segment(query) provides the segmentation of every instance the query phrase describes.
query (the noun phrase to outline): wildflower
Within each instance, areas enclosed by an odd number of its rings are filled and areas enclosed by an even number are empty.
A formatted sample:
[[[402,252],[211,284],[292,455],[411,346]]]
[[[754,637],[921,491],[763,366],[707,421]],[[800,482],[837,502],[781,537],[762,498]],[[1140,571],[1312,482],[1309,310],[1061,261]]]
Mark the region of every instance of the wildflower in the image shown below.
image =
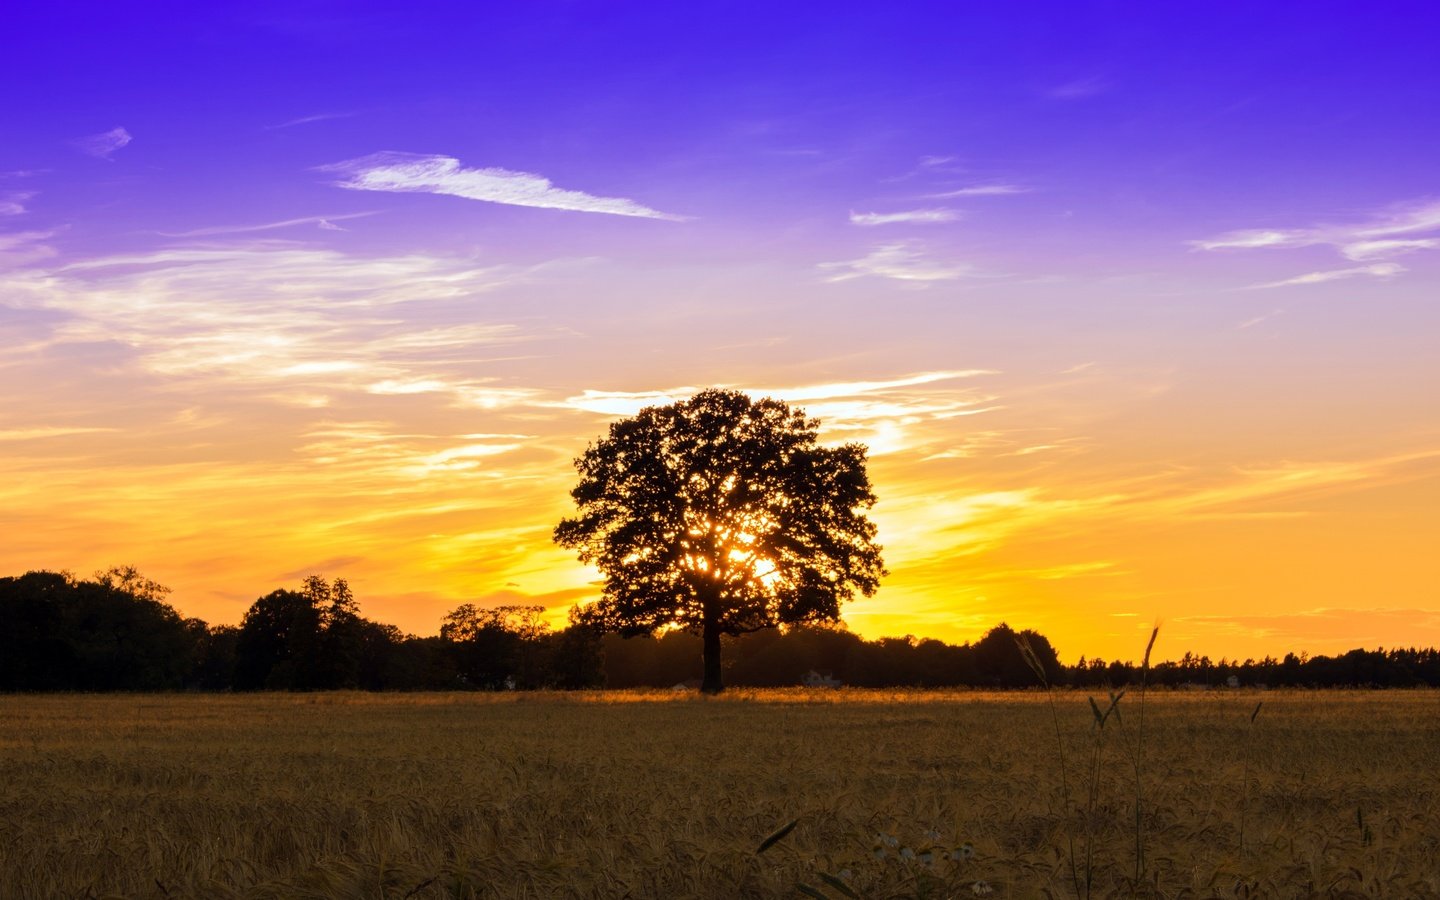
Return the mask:
[[[971,889],[972,894],[978,896],[984,896],[994,893],[993,887],[983,880],[977,880],[972,884]]]
[[[926,831],[924,836],[927,840],[933,843],[939,842],[941,838],[941,834],[935,829]]]
[[[850,881],[853,877],[852,869],[846,868],[839,871],[836,876],[843,881]]]
[[[899,843],[898,838],[892,835],[883,832],[878,835],[877,840],[882,844],[892,849],[898,847]]]
[[[911,860],[915,859],[916,855],[915,851],[908,846],[901,849],[899,853],[900,857],[907,860]]]
[[[952,850],[950,854],[950,858],[955,861],[965,861],[974,857],[974,848],[970,843],[966,842],[959,847]]]
[[[934,850],[929,847],[919,852],[918,858],[921,863],[927,866],[932,866],[936,858],[936,854]]]
[[[886,849],[883,845],[877,844],[872,848],[872,855],[877,859],[882,860],[886,858]]]

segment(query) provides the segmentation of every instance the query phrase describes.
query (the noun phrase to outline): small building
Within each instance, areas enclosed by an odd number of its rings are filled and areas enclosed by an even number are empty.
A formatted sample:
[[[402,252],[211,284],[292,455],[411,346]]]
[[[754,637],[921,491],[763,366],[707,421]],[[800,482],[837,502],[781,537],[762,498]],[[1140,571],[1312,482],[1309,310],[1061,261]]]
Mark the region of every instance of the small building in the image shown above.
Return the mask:
[[[821,673],[812,669],[807,672],[803,677],[802,684],[807,687],[824,687],[837,688],[842,686],[843,682],[834,677],[832,673]]]

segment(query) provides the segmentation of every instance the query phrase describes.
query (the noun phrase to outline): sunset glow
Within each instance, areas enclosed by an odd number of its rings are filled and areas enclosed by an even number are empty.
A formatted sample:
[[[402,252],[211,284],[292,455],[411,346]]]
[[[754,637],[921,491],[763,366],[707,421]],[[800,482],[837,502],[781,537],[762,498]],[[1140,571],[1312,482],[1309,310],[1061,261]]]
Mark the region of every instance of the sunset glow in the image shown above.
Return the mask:
[[[169,600],[186,615],[235,624],[258,596],[314,573],[348,579],[365,615],[428,635],[456,604],[541,603],[562,623],[570,606],[598,597],[597,573],[551,542],[552,528],[572,510],[573,460],[617,418],[718,385],[788,401],[821,420],[827,441],[866,443],[888,578],[844,613],[857,633],[973,640],[1001,620],[1049,635],[1062,657],[1136,658],[1160,621],[1159,659],[1191,650],[1220,658],[1440,643],[1440,110],[1432,9],[1394,17],[1344,10],[1145,10],[974,11],[951,5],[830,13],[684,4],[504,4],[389,12],[381,5],[267,3],[143,13],[99,3],[82,13],[38,3],[8,12],[0,148],[0,574],[130,564],[174,590]]]

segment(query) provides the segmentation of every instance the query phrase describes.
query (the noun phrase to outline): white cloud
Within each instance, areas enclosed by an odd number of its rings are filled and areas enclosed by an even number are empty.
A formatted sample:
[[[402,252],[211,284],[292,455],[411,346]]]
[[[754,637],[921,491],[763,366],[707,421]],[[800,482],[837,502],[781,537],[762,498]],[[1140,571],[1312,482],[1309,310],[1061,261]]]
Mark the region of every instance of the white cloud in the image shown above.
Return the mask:
[[[1314,284],[1361,276],[1382,277],[1392,277],[1406,271],[1405,267],[1392,263],[1378,263],[1372,265],[1345,269],[1314,272],[1278,281],[1254,285],[1251,288],[1258,289]]]
[[[1272,230],[1243,230],[1230,232],[1212,239],[1191,241],[1193,247],[1203,250],[1276,248],[1306,246],[1316,243],[1306,232],[1296,231],[1291,232]]]
[[[151,253],[111,256],[48,269],[31,268],[0,276],[0,296],[17,309],[58,313],[50,335],[51,344],[102,343],[125,348],[139,370],[197,390],[216,386],[291,405],[324,406],[335,396],[434,393],[456,407],[495,409],[529,404],[537,392],[496,383],[492,372],[477,359],[477,348],[511,346],[534,336],[502,321],[476,321],[475,299],[499,288],[528,281],[531,269],[481,265],[462,257],[411,256],[366,258],[329,251],[260,244],[256,246],[169,249]]]
[[[163,236],[181,238],[252,233],[283,229],[305,225],[314,225],[323,230],[341,231],[346,230],[333,223],[374,215],[372,211],[330,216],[310,216],[248,226],[220,226],[208,227],[181,232],[158,232]]]
[[[265,130],[275,130],[284,129],[306,124],[353,117],[358,114],[353,112],[344,112],[340,113],[323,113],[299,117],[274,125],[264,126]]]
[[[1244,330],[1255,326],[1283,314],[1283,310],[1279,309],[1275,309],[1267,313],[1247,319],[1236,326],[1236,330]]]
[[[74,146],[83,152],[101,159],[107,159],[116,151],[132,142],[133,138],[125,128],[117,126],[109,131],[80,138],[72,142]]]
[[[1089,77],[1071,81],[1045,91],[1045,95],[1052,99],[1063,100],[1077,100],[1096,96],[1109,90],[1112,85],[1106,80],[1099,77]]]
[[[493,203],[680,221],[687,218],[657,211],[629,199],[596,196],[579,191],[558,188],[541,175],[498,168],[464,168],[457,159],[448,156],[383,152],[322,167],[322,171],[336,172],[343,176],[336,186],[353,190],[434,193]]]
[[[929,259],[911,242],[898,242],[878,246],[864,257],[855,260],[820,264],[819,268],[833,273],[825,279],[830,282],[839,282],[867,276],[880,277],[919,284],[977,276],[975,270],[967,264],[942,262]]]
[[[56,256],[56,250],[45,242],[56,235],[56,231],[26,231],[22,232],[0,233],[0,271],[9,268],[22,266]]]
[[[30,191],[0,194],[0,215],[23,215],[26,211],[25,202],[34,197],[37,192]]]
[[[949,380],[995,374],[994,370],[981,370],[977,369],[929,372],[884,381],[840,382],[806,386],[769,389],[754,389],[751,393],[781,398],[789,402],[798,402],[821,399],[828,399],[888,391],[897,388],[914,386]]]
[[[946,209],[920,209],[888,213],[857,213],[852,211],[849,215],[850,224],[865,226],[908,223],[915,224],[932,224],[956,221],[960,217],[955,211]]]
[[[113,432],[117,429],[105,427],[40,427],[0,429],[0,442],[24,441],[76,435],[109,432]]]
[[[1378,258],[1386,258],[1416,251],[1440,247],[1440,239],[1430,238],[1428,239],[1388,239],[1360,241],[1344,245],[1341,249],[1342,254],[1352,260],[1359,261]]]
[[[753,397],[772,397],[790,404],[801,405],[809,415],[819,417],[828,440],[862,441],[875,456],[913,447],[933,439],[926,434],[926,427],[950,419],[992,411],[994,398],[951,385],[937,386],[941,383],[997,373],[987,370],[930,371],[888,380],[822,383],[784,387],[736,387]],[[644,408],[687,400],[700,389],[686,386],[658,390],[633,392],[588,390],[565,399],[558,406],[608,416],[632,416]]]
[[[1334,247],[1343,258],[1355,261],[1386,259],[1409,253],[1440,248],[1440,201],[1425,201],[1391,207],[1376,214],[1367,222],[1336,225],[1326,224],[1294,229],[1245,229],[1228,232],[1212,238],[1189,242],[1193,248],[1209,251],[1224,250],[1289,249],[1326,245]],[[1347,277],[1352,274],[1396,274],[1396,272],[1372,271],[1373,267],[1344,270],[1333,277]],[[1287,280],[1275,284],[1310,283],[1332,279],[1302,276],[1310,281]],[[1417,237],[1397,237],[1401,235],[1421,235]],[[1425,232],[1436,232],[1428,237]],[[1313,273],[1318,276],[1328,273]]]
[[[934,199],[948,199],[975,196],[995,196],[1021,194],[1030,192],[1030,188],[1019,185],[1004,183],[997,183],[993,184],[978,185],[927,195]]]

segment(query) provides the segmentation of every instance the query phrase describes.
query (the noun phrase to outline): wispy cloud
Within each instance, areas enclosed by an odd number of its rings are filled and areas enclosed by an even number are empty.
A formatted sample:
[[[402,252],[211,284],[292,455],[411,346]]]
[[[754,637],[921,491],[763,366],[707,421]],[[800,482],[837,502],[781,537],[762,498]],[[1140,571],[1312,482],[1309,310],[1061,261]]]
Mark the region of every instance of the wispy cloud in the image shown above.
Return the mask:
[[[0,193],[0,215],[23,215],[27,210],[24,204],[38,194],[34,191]]]
[[[31,231],[0,233],[0,270],[8,268],[23,266],[56,256],[56,250],[46,242],[58,233],[53,231]]]
[[[1440,238],[1431,238],[1427,239],[1390,239],[1359,241],[1342,246],[1342,253],[1351,260],[1360,261],[1377,258],[1386,258],[1416,251],[1440,247]]]
[[[957,189],[926,195],[933,199],[948,199],[964,197],[1012,195],[1031,192],[1031,188],[1021,185],[1006,183],[996,183],[992,184],[975,185]]]
[[[1236,325],[1236,330],[1245,330],[1281,315],[1284,311],[1278,308],[1267,313],[1247,319]]]
[[[1332,640],[1338,635],[1348,635],[1347,639],[1356,645],[1372,646],[1395,634],[1430,634],[1440,627],[1440,609],[1394,608],[1321,608],[1287,613],[1246,615],[1192,615],[1175,617],[1174,622],[1229,635],[1257,636],[1293,642],[1294,647],[1310,646],[1315,640]]]
[[[446,311],[502,287],[527,281],[529,269],[478,265],[471,259],[416,255],[367,259],[332,251],[263,245],[176,249],[99,258],[47,270],[25,269],[0,279],[0,292],[13,307],[62,314],[52,329],[51,342],[126,346],[144,371],[178,384],[219,386],[262,400],[296,406],[321,407],[333,396],[435,392],[457,407],[492,409],[524,403],[534,392],[493,382],[473,365],[478,348],[513,345],[527,336],[506,322],[481,322]]]
[[[313,225],[323,230],[338,231],[346,230],[333,223],[375,215],[373,211],[328,216],[309,216],[256,225],[240,226],[215,226],[180,232],[159,232],[162,236],[178,238],[198,237],[253,233],[277,230],[307,225]]]
[[[914,242],[895,242],[876,247],[865,256],[855,260],[819,264],[819,269],[830,273],[825,280],[829,282],[839,282],[870,276],[920,284],[979,276],[974,268],[968,264],[938,261],[928,258]]]
[[[1388,259],[1405,254],[1440,248],[1440,201],[1429,200],[1393,206],[1374,215],[1368,221],[1345,224],[1324,224],[1301,228],[1282,229],[1268,228],[1235,230],[1211,238],[1189,242],[1196,249],[1210,251],[1273,249],[1291,249],[1316,246],[1331,246],[1345,259],[1356,261]],[[1394,275],[1404,270],[1397,267],[1368,266],[1328,272],[1318,272],[1259,286],[1266,287],[1294,284],[1309,284],[1358,275]]]
[[[1047,97],[1058,100],[1078,100],[1093,97],[1106,92],[1112,88],[1112,84],[1106,79],[1097,76],[1093,76],[1070,81],[1051,88],[1044,92]]]
[[[928,439],[922,435],[927,425],[954,418],[975,415],[995,409],[993,397],[953,385],[938,387],[931,386],[998,373],[979,369],[923,372],[887,380],[827,382],[787,386],[759,387],[726,384],[756,397],[771,397],[804,407],[807,413],[821,419],[824,434],[835,440],[862,441],[875,456],[906,450]],[[609,416],[630,416],[647,407],[667,404],[692,397],[699,389],[689,386],[637,392],[588,390],[567,398],[558,405],[579,411]]]
[[[72,143],[76,148],[89,155],[103,159],[109,159],[114,152],[130,144],[133,139],[129,132],[123,127],[118,126],[109,131],[76,139]]]
[[[302,125],[332,120],[354,117],[358,113],[350,112],[340,112],[338,113],[323,113],[299,117],[278,124],[264,126],[265,130],[274,130],[285,129]]]
[[[0,442],[39,440],[49,438],[107,432],[114,432],[115,428],[95,427],[40,427],[0,429]]]
[[[1252,285],[1251,289],[1263,289],[1314,284],[1363,276],[1389,278],[1407,271],[1403,266],[1393,263],[1378,263],[1372,265],[1342,269],[1314,272],[1278,281]]]
[[[384,152],[320,167],[322,171],[336,172],[343,177],[336,186],[352,190],[433,193],[500,204],[680,221],[687,217],[660,212],[629,199],[597,196],[580,191],[558,188],[541,175],[498,168],[465,168],[453,157],[392,152]]]
[[[874,226],[892,224],[935,224],[956,221],[960,215],[955,211],[947,209],[919,209],[886,213],[862,213],[850,212],[849,219],[851,224],[862,226]]]

